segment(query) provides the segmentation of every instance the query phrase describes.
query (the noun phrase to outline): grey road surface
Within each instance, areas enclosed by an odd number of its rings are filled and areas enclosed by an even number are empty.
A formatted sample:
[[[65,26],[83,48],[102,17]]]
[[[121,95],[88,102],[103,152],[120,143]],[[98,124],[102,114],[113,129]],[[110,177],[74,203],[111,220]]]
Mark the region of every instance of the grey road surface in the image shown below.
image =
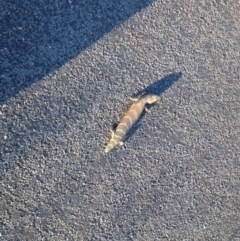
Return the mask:
[[[0,190],[0,240],[8,241],[43,240],[134,240],[138,241],[153,240],[219,240],[235,241],[240,240],[240,19],[240,1],[147,0],[143,1],[137,0],[109,1],[101,0],[19,1],[0,2],[1,39],[0,44]],[[144,113],[138,125],[133,129],[124,144],[106,155],[103,147],[110,137],[110,130],[131,104],[130,98],[150,93],[159,94],[161,100],[151,108],[149,113]]]

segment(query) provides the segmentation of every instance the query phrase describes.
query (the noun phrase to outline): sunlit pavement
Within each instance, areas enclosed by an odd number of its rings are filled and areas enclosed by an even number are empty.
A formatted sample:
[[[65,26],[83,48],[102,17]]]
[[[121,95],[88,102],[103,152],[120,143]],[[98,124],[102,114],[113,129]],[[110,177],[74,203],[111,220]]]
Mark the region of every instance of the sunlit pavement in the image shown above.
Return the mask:
[[[0,169],[1,173],[0,228],[0,240],[236,240],[240,239],[240,195],[240,150],[240,86],[239,82],[240,4],[235,1],[169,1],[107,1],[57,1],[51,4],[43,0],[35,4],[35,0],[25,4],[0,3],[2,27],[1,36],[0,117]],[[124,144],[105,155],[104,148],[111,135],[111,129],[131,104],[130,98],[152,92],[160,96],[160,101],[141,117],[141,121],[131,132]]]

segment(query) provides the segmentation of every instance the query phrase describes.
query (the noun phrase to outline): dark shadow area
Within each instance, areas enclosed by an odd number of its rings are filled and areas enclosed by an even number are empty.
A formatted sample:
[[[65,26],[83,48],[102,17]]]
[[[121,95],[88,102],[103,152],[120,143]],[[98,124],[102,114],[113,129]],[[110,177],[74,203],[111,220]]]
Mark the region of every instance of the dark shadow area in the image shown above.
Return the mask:
[[[120,1],[108,0],[61,0],[57,1],[49,0],[28,0],[26,1],[14,0],[5,1],[0,2],[0,60],[1,64],[0,69],[0,104],[4,103],[7,99],[15,95],[19,92],[50,73],[56,70],[69,60],[73,58],[90,45],[134,14],[147,6],[155,0],[124,0]]]
[[[155,82],[144,89],[133,95],[135,96],[132,97],[137,98],[138,98],[144,95],[150,94],[154,94],[159,96],[171,86],[182,77],[182,72],[178,72],[178,73],[171,74]]]
[[[179,73],[172,74],[165,77],[155,82],[144,89],[135,94],[134,97],[140,97],[148,94],[152,94],[159,95],[159,96],[177,81],[182,77],[182,72],[177,72]],[[145,116],[146,112],[147,111],[143,111],[143,112],[138,120],[135,124],[131,129],[124,139],[124,143],[125,142],[139,129],[141,125],[140,123],[143,117]],[[147,105],[148,110],[149,110],[156,105],[158,104],[156,103],[155,103],[151,105]]]

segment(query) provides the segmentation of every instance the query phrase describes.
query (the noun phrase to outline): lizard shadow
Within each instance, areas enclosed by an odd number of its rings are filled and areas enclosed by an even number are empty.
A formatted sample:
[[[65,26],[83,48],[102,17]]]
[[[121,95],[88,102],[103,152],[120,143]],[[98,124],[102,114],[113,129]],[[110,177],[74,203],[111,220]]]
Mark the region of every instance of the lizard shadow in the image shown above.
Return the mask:
[[[182,72],[177,72],[179,73],[176,73],[168,75],[161,79],[153,83],[144,89],[140,91],[133,95],[134,98],[139,98],[148,94],[154,94],[159,96],[182,77]],[[141,125],[140,123],[146,113],[146,110],[144,110],[140,117],[127,134],[123,140],[125,142],[139,129]],[[155,106],[157,104],[155,103],[151,105],[146,105],[148,110],[149,110]],[[113,129],[115,130],[117,126],[116,122],[115,124],[114,122]]]

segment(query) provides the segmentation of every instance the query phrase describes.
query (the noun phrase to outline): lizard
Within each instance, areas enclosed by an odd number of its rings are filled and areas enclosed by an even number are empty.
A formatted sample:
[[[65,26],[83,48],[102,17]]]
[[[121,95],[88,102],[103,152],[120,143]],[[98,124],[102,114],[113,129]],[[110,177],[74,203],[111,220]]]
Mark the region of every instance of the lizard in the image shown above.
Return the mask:
[[[114,133],[111,129],[111,131],[112,135],[110,140],[106,146],[105,151],[105,153],[107,153],[112,150],[112,149],[118,145],[122,145],[123,144],[122,140],[128,132],[133,126],[136,122],[145,108],[146,112],[147,111],[146,104],[152,104],[159,100],[159,96],[153,94],[149,94],[139,99],[130,99],[134,102],[128,110],[120,121]]]

